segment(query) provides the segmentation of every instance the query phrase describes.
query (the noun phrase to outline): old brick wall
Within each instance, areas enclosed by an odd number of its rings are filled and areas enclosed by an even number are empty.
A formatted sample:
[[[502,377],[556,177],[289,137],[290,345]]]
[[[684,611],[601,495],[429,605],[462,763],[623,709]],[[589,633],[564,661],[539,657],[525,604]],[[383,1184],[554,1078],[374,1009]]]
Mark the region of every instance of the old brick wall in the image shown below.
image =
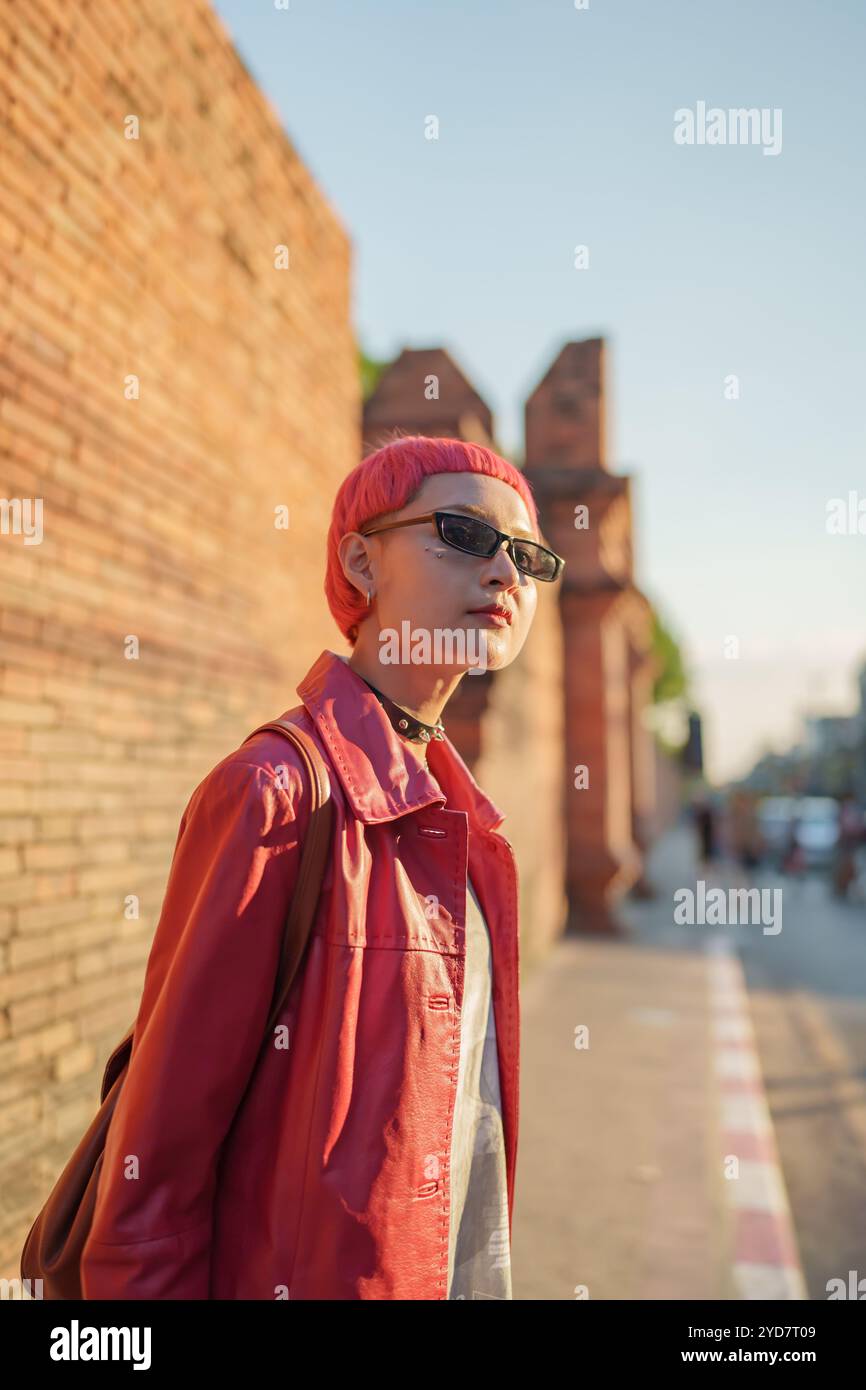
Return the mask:
[[[32,0],[0,11],[0,496],[8,501],[0,542],[0,757],[2,764],[0,906],[0,1275],[14,1275],[25,1231],[95,1108],[104,1060],[133,1019],[181,813],[193,786],[256,725],[297,702],[294,686],[324,645],[342,650],[322,592],[324,540],[334,491],[360,451],[360,391],[351,323],[349,239],[204,0],[134,6],[95,0],[68,5]],[[42,503],[42,533],[25,534],[27,500]],[[280,507],[288,508],[288,529],[274,525]]]

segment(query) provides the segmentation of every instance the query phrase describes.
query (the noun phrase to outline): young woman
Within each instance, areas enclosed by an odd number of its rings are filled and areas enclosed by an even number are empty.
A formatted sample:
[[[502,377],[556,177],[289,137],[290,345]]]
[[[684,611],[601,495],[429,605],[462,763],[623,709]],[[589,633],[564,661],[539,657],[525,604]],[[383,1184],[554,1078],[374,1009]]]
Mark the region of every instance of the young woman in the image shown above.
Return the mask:
[[[403,437],[371,454],[346,477],[336,497],[328,540],[325,595],[352,655],[324,650],[296,689],[302,702],[283,714],[313,736],[327,764],[334,810],[333,836],[311,938],[273,1037],[264,1037],[288,904],[294,889],[311,803],[299,753],[277,733],[261,731],[221,761],[196,788],[184,813],[147,969],[130,1064],[108,1134],[96,1205],[80,1273],[86,1299],[439,1299],[511,1297],[510,1248],[518,1127],[519,1017],[518,886],[512,846],[498,830],[504,816],[478,786],[444,731],[442,711],[469,668],[503,669],[518,656],[534,619],[538,583],[556,580],[564,562],[542,544],[531,490],[521,472],[486,448],[451,439]]]

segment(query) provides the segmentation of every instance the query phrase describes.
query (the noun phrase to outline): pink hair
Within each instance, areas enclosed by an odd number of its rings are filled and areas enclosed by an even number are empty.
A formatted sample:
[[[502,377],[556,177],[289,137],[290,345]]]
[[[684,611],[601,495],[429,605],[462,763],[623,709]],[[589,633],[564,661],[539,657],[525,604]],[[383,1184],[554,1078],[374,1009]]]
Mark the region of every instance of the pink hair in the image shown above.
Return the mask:
[[[411,501],[427,477],[446,472],[476,472],[500,479],[515,488],[525,503],[537,534],[539,525],[536,505],[527,479],[515,466],[488,448],[458,439],[408,435],[391,440],[357,464],[344,479],[335,497],[327,542],[327,563],[324,589],[332,615],[347,641],[354,647],[359,627],[368,610],[363,597],[344,574],[338,553],[338,545],[344,535],[403,508]]]

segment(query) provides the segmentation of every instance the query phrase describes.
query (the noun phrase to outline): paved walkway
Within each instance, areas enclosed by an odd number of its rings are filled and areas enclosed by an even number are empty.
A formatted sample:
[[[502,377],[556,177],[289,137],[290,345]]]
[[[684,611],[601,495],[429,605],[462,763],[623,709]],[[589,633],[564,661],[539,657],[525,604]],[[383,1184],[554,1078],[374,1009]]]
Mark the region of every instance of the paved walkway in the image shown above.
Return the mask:
[[[685,1299],[800,1298],[805,1296],[748,1016],[748,1003],[739,962],[710,927],[685,933],[673,925],[673,888],[695,882],[687,833],[672,834],[652,859],[652,873],[660,894],[654,902],[628,905],[629,939],[568,938],[523,983],[521,1117],[512,1254],[515,1299]],[[735,1179],[731,1177],[730,1155],[740,1162]]]

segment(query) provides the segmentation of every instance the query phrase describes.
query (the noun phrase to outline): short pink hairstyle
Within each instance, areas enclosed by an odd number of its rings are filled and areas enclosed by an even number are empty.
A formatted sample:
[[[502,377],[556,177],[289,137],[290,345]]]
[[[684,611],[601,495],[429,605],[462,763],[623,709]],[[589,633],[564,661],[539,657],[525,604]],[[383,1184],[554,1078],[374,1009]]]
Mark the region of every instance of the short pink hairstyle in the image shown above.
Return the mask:
[[[487,447],[458,439],[408,435],[391,440],[357,464],[344,479],[335,497],[327,542],[327,563],[324,589],[332,615],[347,641],[355,646],[359,624],[368,612],[364,599],[343,573],[337,546],[344,535],[405,507],[420,489],[426,477],[445,472],[477,472],[500,479],[515,488],[525,503],[537,535],[539,527],[538,513],[530,486],[525,476],[512,464]]]

